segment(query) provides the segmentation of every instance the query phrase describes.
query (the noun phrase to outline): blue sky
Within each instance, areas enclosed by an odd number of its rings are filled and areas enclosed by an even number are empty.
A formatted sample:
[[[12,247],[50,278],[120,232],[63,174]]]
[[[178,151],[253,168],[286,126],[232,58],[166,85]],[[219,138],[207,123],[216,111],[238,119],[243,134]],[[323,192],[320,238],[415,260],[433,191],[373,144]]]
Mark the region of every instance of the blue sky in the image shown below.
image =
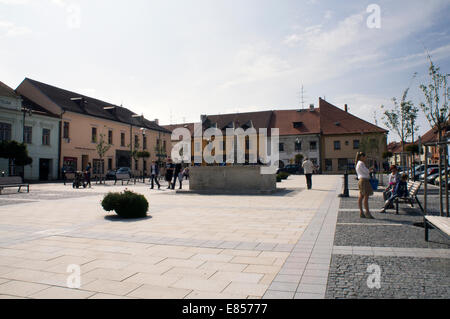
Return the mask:
[[[419,74],[412,84],[410,97],[418,104],[423,98],[417,86],[426,81],[427,62],[424,47],[428,48],[437,64],[446,72],[450,72],[450,4],[449,0],[411,1],[397,1],[249,0],[166,0],[162,1],[134,0],[0,0],[0,80],[14,88],[27,77],[125,106],[152,119],[158,118],[162,124],[199,121],[200,115],[300,107],[300,89],[302,82],[305,89],[305,104],[318,103],[319,96],[340,107],[347,103],[352,113],[374,123],[374,111],[378,114],[378,124],[382,126],[380,105],[391,105],[390,98],[400,97],[415,71]],[[366,22],[370,15],[366,10],[370,4],[377,4],[381,10],[381,28],[369,28]],[[422,135],[430,127],[422,115],[420,123]]]

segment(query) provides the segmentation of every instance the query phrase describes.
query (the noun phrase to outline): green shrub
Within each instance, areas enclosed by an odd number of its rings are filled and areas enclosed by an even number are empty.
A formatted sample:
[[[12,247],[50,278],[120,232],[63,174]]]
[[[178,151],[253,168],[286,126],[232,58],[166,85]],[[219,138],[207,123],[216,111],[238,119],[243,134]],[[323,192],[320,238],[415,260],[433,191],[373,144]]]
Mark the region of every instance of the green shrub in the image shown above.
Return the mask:
[[[147,216],[148,209],[149,205],[148,202],[144,196],[127,190],[122,193],[108,193],[104,198],[102,202],[102,206],[105,211],[114,211],[122,218],[142,218]]]
[[[290,175],[289,173],[285,172],[279,172],[277,175],[277,182],[281,182],[282,180],[286,180]]]
[[[284,180],[289,179],[287,178],[291,175],[289,173],[285,172],[280,172],[279,174],[282,180]]]

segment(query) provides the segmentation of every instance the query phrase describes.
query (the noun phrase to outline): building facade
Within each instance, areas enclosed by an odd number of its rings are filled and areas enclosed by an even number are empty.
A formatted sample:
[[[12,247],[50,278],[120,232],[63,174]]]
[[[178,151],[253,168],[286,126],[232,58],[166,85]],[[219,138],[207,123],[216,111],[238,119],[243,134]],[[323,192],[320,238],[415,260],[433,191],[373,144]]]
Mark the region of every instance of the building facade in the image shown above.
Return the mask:
[[[421,137],[422,148],[421,157],[421,161],[424,162],[425,158],[425,146],[422,144],[429,144],[437,143],[439,139],[438,134],[437,128],[433,128],[426,133]],[[439,150],[437,146],[428,146],[429,156],[428,160],[428,164],[439,164]],[[442,142],[450,140],[450,120],[443,129],[442,134]],[[449,145],[447,145],[447,153],[449,150]]]
[[[46,110],[57,115],[60,120],[60,133],[59,140],[60,150],[58,166],[60,171],[64,168],[68,171],[83,171],[89,162],[92,166],[94,176],[104,174],[108,171],[121,167],[130,167],[136,175],[147,174],[152,160],[163,160],[167,155],[167,147],[170,143],[171,132],[158,125],[157,121],[150,121],[141,116],[135,114],[126,108],[109,103],[26,78],[17,89],[19,93]],[[104,155],[99,153],[98,146],[102,142],[110,147]],[[136,157],[138,152],[147,152],[150,157]]]
[[[387,131],[349,113],[347,106],[343,110],[319,98],[319,107],[315,108],[312,104],[308,109],[284,110],[215,115],[204,115],[201,120],[203,133],[208,128],[219,128],[225,136],[226,128],[241,128],[245,130],[249,128],[255,128],[257,132],[263,128],[267,128],[269,133],[274,128],[279,129],[279,167],[295,163],[300,159],[308,158],[319,167],[319,172],[333,174],[342,173],[349,169],[354,169],[356,152],[363,151],[369,156],[369,165],[382,168],[383,162],[382,156],[387,148]],[[192,139],[192,149],[199,157],[210,142]],[[167,129],[174,130],[180,127],[188,128],[193,136],[194,127],[192,123],[165,126]],[[264,146],[257,144],[258,149],[262,147],[270,151],[269,145]],[[225,140],[222,150],[231,142]],[[268,135],[268,144],[273,139]],[[248,153],[248,144],[245,151]]]
[[[315,165],[320,165],[320,130],[319,126],[320,120],[320,115],[317,109],[312,106],[308,109],[300,110],[289,110],[273,111],[273,117],[271,127],[279,129],[279,147],[280,167],[298,162],[300,158],[303,159],[309,158]]]
[[[319,99],[320,124],[321,138],[321,172],[330,174],[343,173],[347,170],[354,170],[356,154],[361,151],[368,155],[369,165],[381,170],[383,162],[382,155],[387,149],[387,135],[388,131],[361,119],[349,113],[346,105],[343,110],[333,105],[322,99]]]
[[[0,171],[5,172],[5,175],[20,175],[26,180],[35,181],[39,180],[44,181],[57,179],[58,175],[58,152],[59,120],[55,115],[48,112],[27,99],[20,96],[13,90],[0,82],[0,141],[5,140],[14,140],[20,143],[26,143],[28,154],[33,160],[32,164],[24,167],[20,166],[15,166],[6,159],[0,159]]]

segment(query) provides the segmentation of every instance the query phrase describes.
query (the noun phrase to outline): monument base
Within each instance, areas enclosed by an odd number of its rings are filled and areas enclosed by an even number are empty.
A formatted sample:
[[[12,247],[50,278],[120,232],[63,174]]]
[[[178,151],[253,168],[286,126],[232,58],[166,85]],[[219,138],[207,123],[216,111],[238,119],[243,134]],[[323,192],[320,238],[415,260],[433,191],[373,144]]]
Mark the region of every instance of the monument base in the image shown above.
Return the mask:
[[[276,174],[261,174],[261,170],[260,166],[207,166],[205,167],[191,167],[190,170],[189,184],[190,188],[188,193],[207,194],[228,194],[251,195],[272,194],[277,191],[276,184]],[[187,193],[181,190],[180,193]]]

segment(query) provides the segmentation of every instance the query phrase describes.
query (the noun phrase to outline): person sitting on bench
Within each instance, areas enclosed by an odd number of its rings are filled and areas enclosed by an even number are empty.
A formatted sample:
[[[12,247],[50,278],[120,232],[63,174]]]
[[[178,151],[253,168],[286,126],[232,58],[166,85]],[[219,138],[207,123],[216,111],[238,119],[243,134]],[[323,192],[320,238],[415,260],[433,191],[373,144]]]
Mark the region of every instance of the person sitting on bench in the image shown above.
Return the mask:
[[[381,213],[386,213],[386,209],[388,209],[392,204],[397,197],[407,197],[408,195],[408,189],[407,184],[408,176],[407,174],[403,174],[400,180],[395,186],[390,197],[386,201],[384,206],[380,212]]]

